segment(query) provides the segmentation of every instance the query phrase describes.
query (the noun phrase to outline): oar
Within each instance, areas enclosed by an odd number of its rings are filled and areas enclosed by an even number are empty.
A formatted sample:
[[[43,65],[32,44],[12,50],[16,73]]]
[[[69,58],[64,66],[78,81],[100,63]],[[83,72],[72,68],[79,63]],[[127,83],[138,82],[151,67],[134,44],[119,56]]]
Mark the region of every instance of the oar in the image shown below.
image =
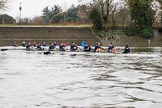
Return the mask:
[[[49,48],[46,52],[43,52],[44,56],[45,55],[51,54],[50,50],[51,51]]]
[[[44,55],[48,55],[51,54],[51,51],[58,51],[60,49],[56,48],[53,48],[55,49],[49,49],[45,52],[43,52]]]

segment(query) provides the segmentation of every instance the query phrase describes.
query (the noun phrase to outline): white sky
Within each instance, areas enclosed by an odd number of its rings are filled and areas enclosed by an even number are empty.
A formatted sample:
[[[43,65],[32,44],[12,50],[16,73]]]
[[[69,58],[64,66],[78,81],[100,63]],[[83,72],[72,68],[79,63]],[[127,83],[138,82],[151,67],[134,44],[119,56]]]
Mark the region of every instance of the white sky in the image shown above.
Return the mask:
[[[57,4],[63,8],[65,9],[69,8],[72,4],[76,5],[78,4],[78,0],[10,0],[8,4],[8,9],[2,12],[2,10],[0,13],[6,13],[14,17],[15,18],[19,16],[20,16],[19,5],[20,7],[20,2],[22,2],[22,18],[26,17],[30,17],[39,16],[42,14],[42,10],[47,6],[51,7],[55,5],[56,4]]]

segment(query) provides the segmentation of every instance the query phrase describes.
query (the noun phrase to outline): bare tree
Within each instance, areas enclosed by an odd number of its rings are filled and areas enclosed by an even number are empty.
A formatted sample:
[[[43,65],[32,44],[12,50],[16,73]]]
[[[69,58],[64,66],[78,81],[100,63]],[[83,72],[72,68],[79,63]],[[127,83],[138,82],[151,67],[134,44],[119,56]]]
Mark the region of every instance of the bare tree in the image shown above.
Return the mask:
[[[97,6],[100,8],[101,14],[102,17],[105,30],[108,30],[109,26],[110,21],[109,23],[109,17],[112,10],[113,6],[112,4],[114,0],[92,0],[96,5]]]
[[[109,19],[110,15],[110,14],[113,8],[113,2],[116,0],[91,0],[90,4],[91,3],[94,5],[92,6],[98,7],[99,11],[100,9],[103,25],[104,23],[103,27],[106,31],[107,30],[109,29],[109,25],[110,21],[109,22],[110,17]],[[83,0],[78,0],[81,1],[85,1]]]
[[[6,7],[7,2],[8,4],[8,0],[0,0],[0,9],[5,9]]]

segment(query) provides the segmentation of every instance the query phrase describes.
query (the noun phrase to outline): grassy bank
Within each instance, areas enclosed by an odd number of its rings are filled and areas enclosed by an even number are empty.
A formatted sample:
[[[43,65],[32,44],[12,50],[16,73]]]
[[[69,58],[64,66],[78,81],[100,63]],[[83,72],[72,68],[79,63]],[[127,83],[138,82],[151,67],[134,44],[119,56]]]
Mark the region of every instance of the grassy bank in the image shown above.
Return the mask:
[[[69,25],[57,24],[43,25],[21,25],[7,24],[0,24],[0,27],[91,27],[93,26],[88,24],[84,24],[72,25],[73,24]]]

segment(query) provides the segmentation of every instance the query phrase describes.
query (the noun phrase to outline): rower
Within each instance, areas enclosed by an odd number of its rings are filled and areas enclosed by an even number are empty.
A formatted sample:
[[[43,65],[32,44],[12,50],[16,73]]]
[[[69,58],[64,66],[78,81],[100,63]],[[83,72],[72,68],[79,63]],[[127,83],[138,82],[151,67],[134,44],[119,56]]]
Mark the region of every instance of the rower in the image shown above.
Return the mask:
[[[49,47],[47,52],[44,52],[45,55],[51,54],[51,52],[50,51],[54,49],[53,44],[54,43],[50,43]]]
[[[42,45],[43,46],[45,47],[46,46],[46,42],[44,41]]]
[[[66,44],[62,42],[59,47],[59,50],[62,51],[66,51]]]
[[[26,46],[26,42],[24,40],[22,43],[23,48],[24,47]]]
[[[108,47],[108,52],[111,53],[116,53],[115,47],[114,47],[112,43],[110,43]]]
[[[128,45],[126,45],[124,49],[124,52],[122,53],[126,53],[124,54],[130,53],[130,49]]]
[[[26,50],[30,51],[31,49],[31,43],[29,41],[26,46]]]
[[[63,41],[64,46],[66,46],[68,45],[64,42]]]
[[[41,43],[38,43],[37,46],[38,51],[39,50],[43,50],[44,48],[43,49]]]
[[[53,46],[56,47],[57,45],[57,43],[55,42],[53,42]]]
[[[46,43],[47,42],[43,42],[42,46],[45,46],[43,47],[47,46]]]
[[[51,47],[52,49],[50,50],[55,50],[57,45],[57,43],[55,42],[53,42]]]
[[[18,46],[14,40],[13,45],[15,47],[17,47]]]
[[[72,42],[70,47],[70,51],[74,52],[78,50],[78,49],[77,45],[73,42]]]
[[[100,42],[97,42],[94,49],[94,52],[102,52],[103,51],[103,47],[102,49]]]
[[[53,43],[50,43],[49,47],[49,51],[52,51],[55,47]]]
[[[90,52],[91,50],[91,48],[86,42],[85,45],[83,49],[84,52]]]
[[[35,41],[33,43],[34,48],[35,47],[37,46],[37,45]]]

